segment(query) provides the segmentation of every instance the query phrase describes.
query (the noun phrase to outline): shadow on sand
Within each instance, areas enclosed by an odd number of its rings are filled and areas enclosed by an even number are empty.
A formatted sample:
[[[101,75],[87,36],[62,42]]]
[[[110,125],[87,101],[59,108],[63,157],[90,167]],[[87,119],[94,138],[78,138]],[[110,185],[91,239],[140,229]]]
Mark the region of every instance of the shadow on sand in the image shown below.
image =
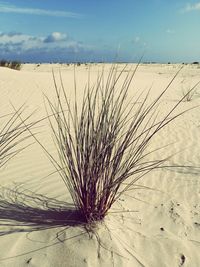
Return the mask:
[[[2,187],[0,190],[0,236],[20,232],[30,232],[49,229],[59,227],[63,227],[84,226],[84,220],[80,213],[76,210],[74,206],[69,204],[69,203],[46,197],[42,195],[34,193],[30,190],[26,190],[19,186],[12,188],[13,189]]]

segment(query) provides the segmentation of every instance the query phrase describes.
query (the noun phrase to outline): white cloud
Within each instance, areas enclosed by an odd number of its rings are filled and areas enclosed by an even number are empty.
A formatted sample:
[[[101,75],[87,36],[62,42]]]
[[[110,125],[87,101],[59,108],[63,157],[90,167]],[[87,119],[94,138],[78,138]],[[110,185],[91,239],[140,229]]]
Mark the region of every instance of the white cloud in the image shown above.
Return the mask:
[[[41,46],[43,42],[43,38],[37,37],[32,36],[19,33],[1,33],[0,36],[0,48],[4,47],[6,50],[7,51],[12,50],[10,51],[18,50],[19,53],[19,50],[26,50],[32,47],[39,47]]]
[[[11,32],[11,33],[0,33],[0,58],[14,60],[14,59],[26,62],[66,62],[83,61],[87,61],[94,53],[94,47],[84,44],[76,40],[74,40],[64,33],[58,32],[54,32],[46,36],[35,36],[18,33]],[[49,37],[53,38],[51,42],[45,42]]]
[[[35,50],[36,51],[54,52],[55,51],[68,51],[76,53],[82,50],[89,48],[85,46],[81,43],[77,41],[71,39],[67,37],[66,33],[54,32],[50,34],[51,35],[40,37],[22,34],[20,33],[0,33],[0,53],[1,55],[8,54],[11,52],[15,52],[18,54],[23,54],[24,52],[31,51]]]
[[[83,16],[80,14],[71,12],[56,10],[47,10],[43,9],[27,8],[17,7],[13,5],[9,5],[4,2],[0,2],[0,13],[14,13],[23,14],[36,15],[51,16],[58,17],[75,18],[80,18]]]
[[[198,10],[200,10],[200,2],[194,4],[188,3],[182,10],[182,12],[188,12]]]
[[[57,42],[63,41],[67,40],[67,35],[63,33],[58,32],[54,32],[52,33],[45,38],[44,42],[48,43]]]

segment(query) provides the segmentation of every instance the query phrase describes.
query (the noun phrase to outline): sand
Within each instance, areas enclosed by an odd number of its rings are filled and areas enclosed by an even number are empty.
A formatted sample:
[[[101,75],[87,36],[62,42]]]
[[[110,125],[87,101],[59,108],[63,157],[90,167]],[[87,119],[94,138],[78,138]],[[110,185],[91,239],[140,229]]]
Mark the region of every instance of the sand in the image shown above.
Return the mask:
[[[196,107],[184,114],[161,131],[152,143],[152,148],[172,143],[167,149],[155,152],[157,157],[174,154],[169,164],[186,165],[193,167],[177,168],[170,167],[151,172],[140,180],[140,184],[150,188],[131,191],[120,199],[112,209],[103,222],[98,224],[94,234],[88,233],[80,226],[63,225],[62,219],[50,223],[44,219],[43,215],[47,205],[51,207],[63,207],[70,197],[60,177],[39,145],[30,138],[28,142],[34,143],[19,154],[1,169],[0,175],[1,193],[1,199],[13,199],[13,204],[0,211],[0,267],[22,267],[26,266],[45,267],[95,266],[154,267],[169,267],[181,266],[196,267],[200,266],[200,168],[200,144],[199,140],[200,134],[200,87],[197,86],[196,91],[191,101],[184,101],[179,106],[177,112]],[[53,100],[55,95],[52,73],[53,68],[56,77],[59,81],[59,71],[61,71],[64,85],[69,96],[73,96],[73,85],[74,69],[73,65],[57,64],[25,64],[19,72],[6,68],[0,68],[0,111],[2,116],[14,111],[10,102],[18,109],[24,102],[27,107],[23,116],[35,111],[30,120],[35,121],[46,116],[44,101],[44,94]],[[181,65],[140,64],[130,89],[130,95],[152,87],[151,97],[158,95],[170,81]],[[177,103],[185,91],[200,80],[200,68],[196,65],[186,65],[182,70],[162,99],[160,107],[160,114],[164,113],[170,108]],[[47,120],[43,120],[34,131],[37,132],[37,137],[52,154],[56,156],[56,149],[52,140],[51,131]],[[88,78],[88,65],[83,64],[76,68],[77,86],[80,99],[83,94],[84,86]],[[95,80],[103,65],[94,63],[91,67],[91,80]],[[110,65],[105,64],[105,72],[109,71]],[[118,65],[121,70],[123,65]]]

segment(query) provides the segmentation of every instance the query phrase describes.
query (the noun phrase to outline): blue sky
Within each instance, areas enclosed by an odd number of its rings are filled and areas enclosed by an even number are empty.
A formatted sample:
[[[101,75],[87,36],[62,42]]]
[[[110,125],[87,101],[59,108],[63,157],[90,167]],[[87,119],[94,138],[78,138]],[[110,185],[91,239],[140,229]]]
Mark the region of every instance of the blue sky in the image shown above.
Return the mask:
[[[200,61],[200,0],[131,0],[63,0],[14,0],[0,1],[0,58],[11,59],[33,62],[45,62],[58,61],[62,62],[81,61],[136,61],[144,54],[143,61],[170,62],[185,62]]]

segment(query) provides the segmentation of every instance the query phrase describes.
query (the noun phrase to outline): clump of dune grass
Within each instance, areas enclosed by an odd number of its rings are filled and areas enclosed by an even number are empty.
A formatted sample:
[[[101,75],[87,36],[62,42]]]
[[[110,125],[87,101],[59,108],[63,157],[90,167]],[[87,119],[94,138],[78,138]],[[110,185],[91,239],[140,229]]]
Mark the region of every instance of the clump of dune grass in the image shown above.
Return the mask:
[[[156,151],[162,147],[151,149],[151,140],[156,138],[159,132],[167,125],[183,113],[174,114],[174,111],[187,95],[184,95],[182,99],[171,108],[169,112],[158,119],[158,108],[160,100],[169,88],[178,73],[173,78],[165,89],[153,100],[149,100],[150,90],[145,94],[140,95],[134,99],[129,99],[128,94],[129,88],[136,71],[131,69],[127,72],[127,66],[119,72],[117,66],[113,65],[110,70],[107,77],[103,70],[97,79],[96,84],[91,85],[89,79],[81,102],[77,99],[76,76],[74,84],[75,100],[73,101],[69,99],[61,78],[61,84],[59,87],[54,74],[54,80],[57,98],[56,104],[47,98],[49,108],[48,112],[50,125],[56,142],[59,159],[57,160],[44,148],[60,175],[71,196],[76,209],[79,210],[82,217],[87,224],[91,224],[95,222],[103,220],[112,206],[119,198],[123,194],[134,187],[137,181],[150,172],[163,166],[163,163],[168,159],[165,157],[155,159]]]
[[[182,85],[182,92],[181,92],[183,97],[184,97],[183,101],[188,102],[192,101],[195,97],[195,96],[197,93],[197,88],[198,90],[197,86],[199,83],[196,84],[192,87],[188,85],[184,84],[186,83],[184,79],[181,83]]]
[[[1,59],[0,62],[0,66],[3,67],[7,67],[8,63],[8,61],[3,59]]]
[[[31,144],[27,144],[24,146],[20,144],[26,140],[26,139],[30,137],[30,133],[27,131],[32,128],[35,123],[29,123],[28,121],[31,116],[31,115],[27,116],[23,121],[22,119],[22,115],[24,111],[24,106],[22,106],[18,109],[14,108],[14,112],[10,114],[0,117],[0,124],[1,122],[0,129],[0,168],[4,165],[12,158],[26,147],[30,145]]]
[[[0,66],[2,67],[6,67],[16,70],[20,70],[21,68],[21,62],[17,61],[8,61],[3,59],[1,60],[0,61]]]
[[[21,68],[21,62],[17,61],[11,61],[9,65],[9,66],[11,69],[20,70]]]

